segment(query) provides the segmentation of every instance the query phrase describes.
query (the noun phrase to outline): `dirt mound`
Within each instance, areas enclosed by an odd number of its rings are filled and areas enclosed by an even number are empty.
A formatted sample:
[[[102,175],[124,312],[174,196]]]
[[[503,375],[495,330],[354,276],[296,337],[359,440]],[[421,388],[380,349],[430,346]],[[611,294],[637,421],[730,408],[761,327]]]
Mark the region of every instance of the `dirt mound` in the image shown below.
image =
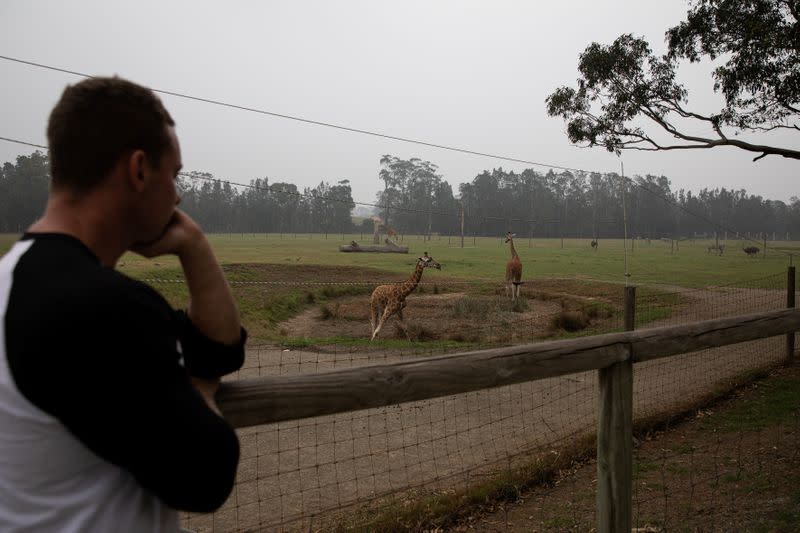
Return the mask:
[[[496,296],[477,296],[460,293],[440,294],[412,294],[407,299],[407,305],[403,312],[412,340],[425,340],[484,341],[502,339],[516,340],[544,335],[550,326],[551,317],[561,311],[561,304],[557,301],[544,301],[525,299],[514,308],[510,301]],[[318,305],[281,324],[281,333],[293,338],[321,339],[338,337],[367,338],[371,335],[369,295],[359,295],[335,299]],[[377,337],[385,339],[406,339],[396,317],[391,317]]]

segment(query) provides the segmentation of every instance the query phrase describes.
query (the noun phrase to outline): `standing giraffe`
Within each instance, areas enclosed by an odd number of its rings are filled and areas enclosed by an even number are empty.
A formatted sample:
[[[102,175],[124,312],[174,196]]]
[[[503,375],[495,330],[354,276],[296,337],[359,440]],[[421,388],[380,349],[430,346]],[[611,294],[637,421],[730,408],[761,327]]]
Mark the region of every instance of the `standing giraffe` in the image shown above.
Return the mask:
[[[387,319],[396,313],[402,328],[410,341],[410,337],[403,316],[402,312],[406,305],[405,299],[417,286],[421,278],[424,268],[431,267],[441,270],[441,265],[425,252],[423,257],[418,258],[414,272],[409,279],[402,283],[377,286],[371,296],[370,302],[371,310],[370,322],[372,330],[371,341],[375,338]]]
[[[513,241],[514,233],[508,232],[506,236],[505,243],[510,243],[511,259],[507,262],[506,269],[506,295],[510,292],[512,300],[516,300],[519,297],[522,273],[522,266],[521,261],[514,247]]]

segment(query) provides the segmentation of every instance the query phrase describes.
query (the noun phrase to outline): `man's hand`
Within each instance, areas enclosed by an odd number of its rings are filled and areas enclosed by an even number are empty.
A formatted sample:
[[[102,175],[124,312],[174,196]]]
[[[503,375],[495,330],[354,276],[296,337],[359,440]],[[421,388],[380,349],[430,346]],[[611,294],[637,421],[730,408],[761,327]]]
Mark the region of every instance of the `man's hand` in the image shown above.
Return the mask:
[[[235,344],[241,339],[241,327],[239,313],[227,282],[208,241],[197,223],[181,210],[176,208],[171,219],[161,236],[152,242],[136,244],[130,250],[148,258],[166,254],[178,255],[185,276],[190,296],[188,307],[188,314],[194,325],[210,339],[227,344]]]
[[[147,258],[170,254],[181,256],[190,252],[193,246],[204,244],[205,238],[198,224],[185,213],[176,208],[173,215],[161,236],[153,241],[146,243],[136,243],[130,250]]]

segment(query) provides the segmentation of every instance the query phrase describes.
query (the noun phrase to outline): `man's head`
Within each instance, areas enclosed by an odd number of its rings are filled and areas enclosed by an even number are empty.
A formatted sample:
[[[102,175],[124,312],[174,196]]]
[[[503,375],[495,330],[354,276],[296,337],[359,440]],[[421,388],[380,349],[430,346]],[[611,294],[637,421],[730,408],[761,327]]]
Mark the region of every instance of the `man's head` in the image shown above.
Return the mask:
[[[181,166],[180,148],[174,129],[174,122],[159,99],[151,90],[126,80],[115,78],[92,78],[67,87],[51,113],[47,131],[49,144],[53,192],[65,192],[74,197],[83,197],[100,189],[112,191],[116,213],[123,217],[134,242],[151,242],[163,233],[173,214],[179,199],[174,181]]]
[[[64,188],[76,193],[84,193],[101,183],[122,158],[140,149],[146,156],[149,164],[158,168],[164,152],[170,148],[172,143],[169,130],[175,123],[159,99],[151,90],[120,78],[108,78],[91,78],[67,87],[51,113],[47,130],[53,186],[56,190]]]

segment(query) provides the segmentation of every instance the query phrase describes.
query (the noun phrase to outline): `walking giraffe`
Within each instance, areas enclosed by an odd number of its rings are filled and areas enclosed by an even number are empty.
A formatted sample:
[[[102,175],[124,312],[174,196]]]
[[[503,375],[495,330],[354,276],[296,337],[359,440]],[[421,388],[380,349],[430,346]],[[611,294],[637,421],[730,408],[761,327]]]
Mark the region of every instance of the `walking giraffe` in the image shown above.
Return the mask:
[[[506,236],[505,243],[510,243],[511,259],[507,262],[506,269],[506,294],[510,294],[512,300],[516,300],[519,297],[522,273],[522,266],[521,261],[515,249],[513,242],[514,233],[508,232]]]
[[[371,341],[375,338],[388,318],[397,313],[400,324],[408,339],[410,339],[402,312],[406,305],[406,298],[417,286],[421,278],[424,268],[431,268],[441,269],[441,265],[425,252],[423,257],[418,258],[415,269],[410,278],[402,283],[382,285],[375,288],[370,299],[371,314],[370,321],[372,332]]]

